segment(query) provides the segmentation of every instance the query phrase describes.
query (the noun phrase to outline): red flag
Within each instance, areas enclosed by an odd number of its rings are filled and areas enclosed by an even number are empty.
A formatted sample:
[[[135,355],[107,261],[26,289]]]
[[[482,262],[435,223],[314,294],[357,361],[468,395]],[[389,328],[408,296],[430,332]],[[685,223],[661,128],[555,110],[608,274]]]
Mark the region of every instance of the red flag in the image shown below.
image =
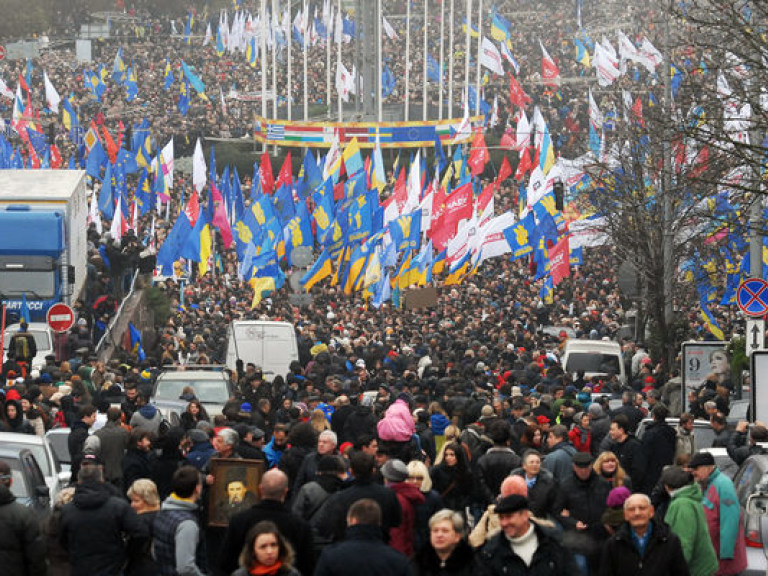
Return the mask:
[[[525,92],[522,87],[513,75],[510,74],[510,103],[521,108],[525,106],[525,104],[531,101],[531,99]]]
[[[125,127],[121,119],[118,124],[118,139],[117,143],[118,149],[122,147],[122,142],[124,135],[125,131]]]
[[[401,169],[393,189],[393,197],[399,214],[401,212],[406,203],[408,198],[406,178],[405,167],[401,168]]]
[[[346,194],[344,182],[340,182],[335,185],[333,189],[334,197],[334,201],[344,200]]]
[[[500,167],[496,181],[497,185],[495,186],[497,187],[512,174],[511,166],[510,165],[508,159],[505,154],[503,159],[501,167]]]
[[[29,140],[27,140],[28,152],[29,160],[29,164],[28,168],[35,169],[40,169],[40,161],[38,156],[34,149]]]
[[[116,158],[119,148],[110,134],[106,126],[102,126],[104,137],[104,144],[111,163],[115,162]]]
[[[60,152],[58,148],[55,144],[50,144],[50,162],[51,168],[55,169],[61,167],[62,163],[62,158]]]
[[[468,161],[472,176],[477,176],[482,173],[489,159],[489,153],[485,141],[482,129],[478,129],[473,140]]]
[[[461,219],[468,219],[472,217],[473,209],[473,189],[471,183],[467,183],[454,190],[445,200],[445,211],[443,217],[443,225],[456,225]]]
[[[632,110],[636,118],[639,125],[644,128],[645,126],[643,115],[643,109],[642,100],[638,97],[635,101],[634,106],[633,104]]]
[[[530,147],[526,147],[523,151],[520,158],[514,178],[520,183],[524,177],[533,166],[530,156]]]
[[[478,214],[482,213],[488,205],[491,200],[492,200],[495,189],[495,183],[491,183],[486,186],[478,197],[477,200],[477,210]]]
[[[514,149],[515,145],[515,141],[510,134],[504,133],[500,140],[500,147],[510,150]]]
[[[194,228],[198,218],[199,214],[199,202],[196,190],[193,190],[192,194],[184,208],[185,213],[189,221],[192,228]]]
[[[259,171],[259,175],[263,191],[268,195],[272,195],[275,190],[275,184],[269,153],[265,152],[262,156]]]
[[[556,286],[563,279],[570,275],[570,260],[569,241],[566,235],[553,247],[549,251],[550,274],[552,278],[553,286]]]
[[[292,170],[291,155],[289,150],[286,156],[283,164],[279,173],[277,182],[275,187],[278,188],[284,184],[292,188],[293,183],[292,176]]]

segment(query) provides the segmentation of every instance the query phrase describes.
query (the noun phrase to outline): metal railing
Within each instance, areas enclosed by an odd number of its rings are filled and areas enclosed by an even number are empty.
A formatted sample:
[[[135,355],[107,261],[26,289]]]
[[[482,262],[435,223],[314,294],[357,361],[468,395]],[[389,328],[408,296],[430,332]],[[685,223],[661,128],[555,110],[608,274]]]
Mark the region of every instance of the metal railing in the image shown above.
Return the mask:
[[[95,348],[95,354],[98,356],[105,346],[110,340],[114,327],[120,318],[126,303],[135,292],[135,285],[139,272],[138,267],[134,272],[129,291],[123,298],[115,314],[111,319],[106,330],[97,344]],[[116,343],[112,338],[111,341],[114,347],[118,345]]]

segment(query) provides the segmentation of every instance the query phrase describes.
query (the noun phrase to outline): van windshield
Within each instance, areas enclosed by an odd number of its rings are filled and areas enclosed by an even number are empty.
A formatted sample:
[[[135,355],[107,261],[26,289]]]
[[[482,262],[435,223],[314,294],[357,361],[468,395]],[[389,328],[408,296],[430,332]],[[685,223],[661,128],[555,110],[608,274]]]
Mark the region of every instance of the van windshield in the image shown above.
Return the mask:
[[[566,368],[566,372],[573,373],[582,370],[587,373],[620,374],[620,357],[616,355],[609,355],[592,352],[571,352],[568,356]]]

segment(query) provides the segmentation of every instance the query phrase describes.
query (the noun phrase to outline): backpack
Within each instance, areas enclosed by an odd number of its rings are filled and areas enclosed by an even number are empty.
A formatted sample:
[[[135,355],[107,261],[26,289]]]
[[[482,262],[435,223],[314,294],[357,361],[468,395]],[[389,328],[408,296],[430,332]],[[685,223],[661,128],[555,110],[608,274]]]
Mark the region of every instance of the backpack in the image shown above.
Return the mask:
[[[26,335],[18,335],[13,338],[14,352],[14,358],[18,360],[23,360],[29,358],[29,344]]]

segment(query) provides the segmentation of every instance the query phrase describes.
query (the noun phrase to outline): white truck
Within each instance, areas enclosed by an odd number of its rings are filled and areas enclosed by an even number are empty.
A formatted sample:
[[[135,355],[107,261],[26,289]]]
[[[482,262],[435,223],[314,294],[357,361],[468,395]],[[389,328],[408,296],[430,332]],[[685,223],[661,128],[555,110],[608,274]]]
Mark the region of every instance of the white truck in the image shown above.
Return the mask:
[[[25,298],[32,322],[45,322],[48,309],[56,302],[71,304],[81,295],[87,276],[87,224],[88,210],[85,185],[85,172],[78,170],[0,170],[0,297],[9,315],[7,322],[19,315]]]
[[[236,370],[236,362],[239,358],[246,364],[250,362],[260,366],[266,379],[271,380],[278,374],[283,376],[287,373],[291,362],[299,359],[298,345],[294,327],[290,322],[255,320],[232,321],[228,328],[226,364],[232,371]]]

